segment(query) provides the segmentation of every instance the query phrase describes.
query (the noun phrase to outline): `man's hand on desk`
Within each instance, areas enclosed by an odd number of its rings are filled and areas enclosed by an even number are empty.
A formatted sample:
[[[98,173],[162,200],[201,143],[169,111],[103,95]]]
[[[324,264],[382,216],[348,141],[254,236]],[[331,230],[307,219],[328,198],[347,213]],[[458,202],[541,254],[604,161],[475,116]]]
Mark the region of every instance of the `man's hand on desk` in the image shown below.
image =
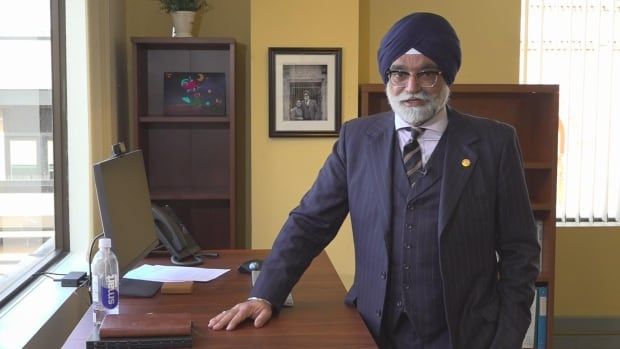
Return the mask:
[[[235,329],[238,325],[250,317],[254,320],[254,326],[258,328],[262,327],[269,321],[272,316],[272,307],[268,302],[261,300],[249,300],[236,305],[230,309],[224,311],[212,318],[209,322],[208,327],[214,330],[223,330],[221,329],[231,330]]]

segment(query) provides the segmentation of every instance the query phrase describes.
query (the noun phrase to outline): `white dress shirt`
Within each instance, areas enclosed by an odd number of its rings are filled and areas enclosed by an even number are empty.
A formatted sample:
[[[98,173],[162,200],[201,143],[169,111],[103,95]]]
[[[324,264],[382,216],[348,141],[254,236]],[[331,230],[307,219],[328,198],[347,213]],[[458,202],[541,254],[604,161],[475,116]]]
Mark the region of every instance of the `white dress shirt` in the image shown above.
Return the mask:
[[[423,166],[425,165],[436,147],[448,124],[447,109],[444,107],[434,116],[419,127],[425,130],[417,139],[421,149]],[[407,128],[411,128],[411,125],[407,123],[400,117],[396,114],[395,117],[395,129],[397,130],[401,154],[405,145],[411,141],[411,132]]]

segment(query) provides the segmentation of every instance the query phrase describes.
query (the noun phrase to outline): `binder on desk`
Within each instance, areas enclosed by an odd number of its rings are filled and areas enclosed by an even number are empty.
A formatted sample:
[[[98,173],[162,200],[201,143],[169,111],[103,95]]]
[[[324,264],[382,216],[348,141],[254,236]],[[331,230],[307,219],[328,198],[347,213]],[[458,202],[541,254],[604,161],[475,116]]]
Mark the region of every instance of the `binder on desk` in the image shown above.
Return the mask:
[[[149,313],[147,314],[108,314],[104,319],[98,332],[93,334],[87,342],[87,349],[110,348],[181,348],[191,347],[193,342],[191,334],[192,327],[191,313]]]

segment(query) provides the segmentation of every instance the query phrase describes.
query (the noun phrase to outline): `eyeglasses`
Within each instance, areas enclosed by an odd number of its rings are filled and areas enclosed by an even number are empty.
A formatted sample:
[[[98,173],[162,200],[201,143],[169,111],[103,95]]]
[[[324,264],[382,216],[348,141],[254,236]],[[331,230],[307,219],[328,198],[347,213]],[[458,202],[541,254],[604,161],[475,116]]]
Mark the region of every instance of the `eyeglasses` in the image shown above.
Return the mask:
[[[421,87],[426,88],[434,87],[438,80],[438,77],[443,73],[438,70],[424,70],[414,73],[406,71],[398,70],[387,70],[386,75],[391,84],[396,87],[403,87],[407,86],[410,78],[414,75],[416,81]]]

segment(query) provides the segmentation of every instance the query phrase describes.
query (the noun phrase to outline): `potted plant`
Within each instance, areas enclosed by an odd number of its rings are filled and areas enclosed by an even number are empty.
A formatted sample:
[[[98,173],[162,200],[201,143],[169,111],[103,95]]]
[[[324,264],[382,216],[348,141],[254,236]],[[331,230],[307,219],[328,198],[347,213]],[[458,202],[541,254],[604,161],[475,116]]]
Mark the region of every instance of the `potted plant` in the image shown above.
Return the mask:
[[[207,7],[207,3],[206,0],[159,0],[161,5],[161,9],[167,13],[170,13],[180,11],[187,11],[196,12]]]
[[[171,15],[173,25],[172,36],[177,37],[191,37],[191,34],[196,12],[207,8],[207,4],[206,0],[159,0],[161,10]]]

